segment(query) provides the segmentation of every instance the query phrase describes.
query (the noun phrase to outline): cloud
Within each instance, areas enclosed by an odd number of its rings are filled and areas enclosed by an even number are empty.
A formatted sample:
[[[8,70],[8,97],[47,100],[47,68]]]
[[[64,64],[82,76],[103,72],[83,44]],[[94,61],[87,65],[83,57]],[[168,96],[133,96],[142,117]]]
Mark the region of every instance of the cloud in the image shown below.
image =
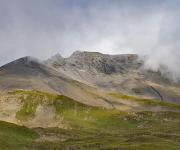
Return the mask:
[[[43,59],[45,59],[58,52],[65,56],[68,56],[75,50],[99,51],[99,52],[115,54],[124,53],[137,53],[141,55],[147,55],[146,67],[150,68],[157,71],[162,65],[167,67],[169,72],[176,78],[180,77],[180,63],[179,59],[180,55],[179,45],[180,37],[180,8],[180,1],[176,0],[153,0],[149,1],[145,0],[98,0],[100,1],[93,0],[89,1],[79,0],[73,1],[75,0],[33,0],[29,1],[21,0],[0,0],[0,64],[4,64],[13,59],[27,55],[31,55]]]

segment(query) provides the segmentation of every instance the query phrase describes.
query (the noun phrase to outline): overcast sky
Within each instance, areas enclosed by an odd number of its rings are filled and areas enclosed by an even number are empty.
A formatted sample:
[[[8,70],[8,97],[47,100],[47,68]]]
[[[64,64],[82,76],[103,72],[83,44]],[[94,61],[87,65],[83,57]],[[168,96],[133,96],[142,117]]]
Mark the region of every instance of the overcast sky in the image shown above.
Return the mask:
[[[180,74],[180,48],[180,0],[0,0],[0,65],[4,64],[10,61],[23,56],[30,55],[43,59],[45,59],[58,52],[67,58],[75,50],[98,51],[104,53],[116,54],[125,53],[137,53],[143,55],[148,55],[149,59],[147,61],[146,65],[156,69],[162,64],[167,66],[170,71]]]

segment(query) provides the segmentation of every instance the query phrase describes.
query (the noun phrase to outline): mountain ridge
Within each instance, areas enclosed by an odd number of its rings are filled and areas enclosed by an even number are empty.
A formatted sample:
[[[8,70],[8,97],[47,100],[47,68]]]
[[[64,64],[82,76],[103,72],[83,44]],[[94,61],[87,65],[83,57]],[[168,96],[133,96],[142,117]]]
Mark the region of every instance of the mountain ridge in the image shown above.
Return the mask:
[[[74,89],[73,87],[78,87],[79,90],[85,87],[88,89],[94,89],[95,93],[98,95],[96,90],[105,91],[110,91],[120,93],[124,93],[128,95],[132,95],[137,96],[144,98],[161,99],[159,100],[170,102],[180,103],[180,84],[172,82],[165,78],[158,72],[154,72],[147,70],[143,68],[143,60],[139,58],[138,54],[130,54],[112,55],[104,54],[97,52],[87,52],[75,51],[71,56],[67,58],[63,58],[60,54],[56,54],[56,55],[50,58],[45,61],[40,61],[36,59],[29,56],[21,58],[0,67],[0,75],[3,76],[0,80],[0,90],[5,89],[30,88],[41,89],[42,86],[44,90],[54,92],[58,92],[63,93],[67,96],[72,96],[68,89],[70,87]],[[71,98],[81,99],[80,95],[73,93],[77,96]],[[12,82],[8,82],[9,79]],[[15,81],[15,84],[12,83]],[[75,84],[77,81],[77,85]],[[68,87],[67,89],[64,87]]]
[[[52,58],[51,61],[45,61],[46,64],[54,68],[58,71],[68,75],[72,78],[86,84],[107,90],[112,90],[118,92],[125,92],[126,94],[142,96],[153,98],[155,98],[167,101],[170,99],[170,101],[179,102],[180,96],[178,93],[180,92],[179,87],[180,83],[175,83],[170,80],[161,74],[159,71],[157,72],[149,70],[144,67],[144,60],[136,54],[128,54],[112,55],[104,54],[97,52],[87,52],[75,51],[70,57],[66,58],[61,58],[61,61],[54,61],[54,63]],[[166,85],[167,91],[165,88]],[[175,89],[173,92],[173,88]]]
[[[54,93],[63,94],[72,98],[76,99],[81,102],[90,105],[95,105],[106,107],[112,107],[101,98],[101,92],[97,92],[97,89],[80,82],[73,79],[67,75],[59,72],[50,66],[48,66],[39,61],[29,60],[29,57],[24,57],[19,59],[18,59],[1,67],[0,68],[0,92],[6,92],[20,89],[31,90],[39,90]],[[99,95],[97,98],[94,96]]]

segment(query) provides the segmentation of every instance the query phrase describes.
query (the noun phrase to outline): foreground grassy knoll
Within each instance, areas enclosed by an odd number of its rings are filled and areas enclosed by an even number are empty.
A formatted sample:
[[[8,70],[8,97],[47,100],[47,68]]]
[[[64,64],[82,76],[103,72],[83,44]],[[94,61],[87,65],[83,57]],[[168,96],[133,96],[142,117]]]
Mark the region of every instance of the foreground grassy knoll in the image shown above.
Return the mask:
[[[1,121],[0,122],[0,150],[9,150],[26,149],[30,149],[31,143],[38,138],[39,138],[39,134],[36,132],[23,126],[18,126],[14,124]]]
[[[4,122],[0,122],[0,150],[11,150],[15,149],[22,150],[94,150],[153,150],[157,149],[166,150],[176,150],[180,149],[180,114],[178,111],[174,112],[170,111],[166,112],[152,112],[148,111],[140,112],[124,112],[113,109],[105,109],[97,107],[93,107],[85,105],[65,96],[50,94],[38,91],[26,91],[18,90],[20,91],[11,92],[10,95],[18,95],[22,102],[22,106],[18,112],[17,110],[16,117],[21,121],[26,121],[36,117],[36,110],[39,105],[53,107],[55,111],[55,119],[61,121],[65,128],[59,128],[55,127],[51,128],[37,128],[29,129],[25,127]]]

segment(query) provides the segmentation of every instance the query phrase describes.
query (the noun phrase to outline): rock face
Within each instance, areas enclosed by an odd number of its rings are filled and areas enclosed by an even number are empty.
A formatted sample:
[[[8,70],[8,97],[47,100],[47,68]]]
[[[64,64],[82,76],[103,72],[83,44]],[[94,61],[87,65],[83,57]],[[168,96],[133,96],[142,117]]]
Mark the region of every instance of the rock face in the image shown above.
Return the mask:
[[[162,76],[160,72],[153,72],[149,70],[143,68],[144,61],[135,54],[109,55],[103,54],[96,52],[84,52],[76,51],[68,58],[57,57],[54,61],[54,57],[51,58],[44,62],[48,65],[52,67],[57,70],[57,71],[67,75],[71,78],[80,82],[106,90],[110,91],[121,92],[132,95],[136,95],[138,96],[158,99],[166,101],[180,102],[180,83],[174,83]]]
[[[139,59],[138,61],[138,56],[135,54],[114,55],[107,55],[96,52],[84,52],[76,51],[68,58],[63,58],[59,55],[56,55],[46,61],[46,63],[51,65],[55,67],[55,68],[64,67],[71,67],[75,69],[77,69],[91,71],[99,73],[109,74],[110,75],[116,73],[121,73],[130,69],[137,69],[141,65],[141,61]]]

